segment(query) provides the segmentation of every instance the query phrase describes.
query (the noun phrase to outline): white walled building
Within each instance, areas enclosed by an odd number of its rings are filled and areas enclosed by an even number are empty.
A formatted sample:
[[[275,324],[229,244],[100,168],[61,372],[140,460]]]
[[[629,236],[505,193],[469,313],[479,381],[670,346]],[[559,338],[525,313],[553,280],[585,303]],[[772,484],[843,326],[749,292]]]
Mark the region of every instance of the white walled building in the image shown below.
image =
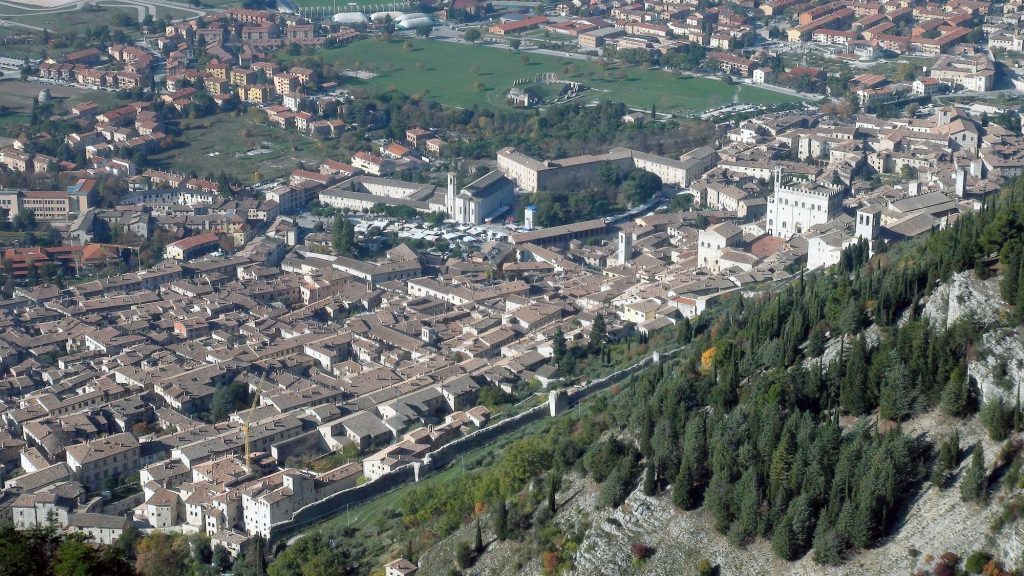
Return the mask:
[[[725,222],[711,226],[698,232],[698,239],[697,262],[699,267],[705,268],[715,273],[719,272],[721,268],[720,260],[722,256],[722,252],[726,247],[735,246],[742,241],[742,232],[737,226],[731,223]]]
[[[455,173],[448,173],[448,184],[445,199],[445,210],[449,218],[460,224],[481,224],[487,219],[497,216],[504,210],[511,206],[514,200],[514,183],[499,171],[492,171],[458,191]]]
[[[783,173],[780,166],[775,169],[775,190],[768,200],[766,225],[769,233],[777,237],[787,238],[793,235],[800,234],[808,230],[813,226],[826,223],[838,216],[841,212],[841,204],[844,193],[843,186],[836,184],[827,184],[813,180],[802,180],[797,176]]]

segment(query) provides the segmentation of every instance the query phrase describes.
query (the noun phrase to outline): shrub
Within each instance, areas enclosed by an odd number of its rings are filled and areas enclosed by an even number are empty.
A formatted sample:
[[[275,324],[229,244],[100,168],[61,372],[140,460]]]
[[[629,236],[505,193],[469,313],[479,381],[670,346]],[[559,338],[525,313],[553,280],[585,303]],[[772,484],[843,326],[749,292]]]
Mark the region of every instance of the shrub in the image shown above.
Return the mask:
[[[968,556],[965,562],[965,570],[971,574],[980,574],[982,570],[985,566],[992,558],[991,554],[983,550],[976,550]]]
[[[471,545],[467,542],[462,541],[456,547],[455,559],[459,568],[464,569],[470,566],[473,555],[473,551]]]
[[[653,549],[647,545],[642,543],[637,542],[632,544],[631,549],[631,553],[637,558],[642,559],[646,559],[653,555]]]

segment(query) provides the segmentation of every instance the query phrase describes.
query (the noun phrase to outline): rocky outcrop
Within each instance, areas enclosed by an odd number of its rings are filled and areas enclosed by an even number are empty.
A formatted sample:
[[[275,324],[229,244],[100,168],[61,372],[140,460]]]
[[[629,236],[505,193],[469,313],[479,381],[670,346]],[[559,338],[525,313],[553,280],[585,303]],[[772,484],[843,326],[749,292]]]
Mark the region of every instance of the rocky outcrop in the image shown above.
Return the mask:
[[[1012,404],[1016,402],[1024,392],[1021,388],[1024,377],[1024,336],[1019,329],[999,328],[983,335],[981,341],[981,352],[977,355],[978,359],[969,363],[969,374],[977,382],[982,401],[986,402],[998,399]]]
[[[948,282],[937,287],[926,300],[923,313],[935,328],[947,328],[962,318],[971,316],[984,327],[998,321],[1007,307],[999,292],[999,278],[979,280],[972,270],[955,274]]]

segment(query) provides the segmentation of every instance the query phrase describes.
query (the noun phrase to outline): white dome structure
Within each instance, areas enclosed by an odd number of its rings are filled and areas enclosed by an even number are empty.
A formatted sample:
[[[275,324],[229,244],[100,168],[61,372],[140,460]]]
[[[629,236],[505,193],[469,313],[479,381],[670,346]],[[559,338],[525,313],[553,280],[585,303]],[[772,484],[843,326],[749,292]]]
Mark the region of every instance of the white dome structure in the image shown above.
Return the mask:
[[[360,12],[346,12],[344,13],[338,13],[333,16],[332,21],[336,23],[349,25],[362,24],[368,24],[369,20],[366,15]]]
[[[396,28],[402,30],[414,30],[426,26],[430,26],[434,24],[434,20],[428,16],[422,16],[418,18],[405,19],[398,21]]]
[[[410,13],[406,14],[403,14],[400,16],[392,18],[396,22],[402,22],[406,20],[413,19],[423,18],[425,17],[429,18],[428,14],[420,13]]]
[[[370,19],[375,23],[382,23],[386,21],[389,16],[393,21],[400,17],[404,15],[404,13],[399,11],[386,11],[384,12],[376,12],[371,14]]]

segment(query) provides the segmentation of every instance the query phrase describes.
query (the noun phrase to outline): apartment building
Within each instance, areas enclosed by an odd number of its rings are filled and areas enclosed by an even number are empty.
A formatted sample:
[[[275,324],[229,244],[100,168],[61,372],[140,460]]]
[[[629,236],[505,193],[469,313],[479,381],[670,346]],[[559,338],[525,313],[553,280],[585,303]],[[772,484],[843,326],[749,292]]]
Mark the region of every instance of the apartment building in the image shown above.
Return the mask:
[[[67,464],[76,478],[90,491],[99,491],[106,481],[123,476],[136,474],[139,468],[140,458],[140,444],[132,433],[120,433],[79,444],[69,446],[66,451]]]
[[[969,56],[958,56],[948,55],[940,56],[929,72],[929,76],[953,87],[979,92],[985,92],[992,89],[995,75],[995,67],[993,62],[984,52]]]

